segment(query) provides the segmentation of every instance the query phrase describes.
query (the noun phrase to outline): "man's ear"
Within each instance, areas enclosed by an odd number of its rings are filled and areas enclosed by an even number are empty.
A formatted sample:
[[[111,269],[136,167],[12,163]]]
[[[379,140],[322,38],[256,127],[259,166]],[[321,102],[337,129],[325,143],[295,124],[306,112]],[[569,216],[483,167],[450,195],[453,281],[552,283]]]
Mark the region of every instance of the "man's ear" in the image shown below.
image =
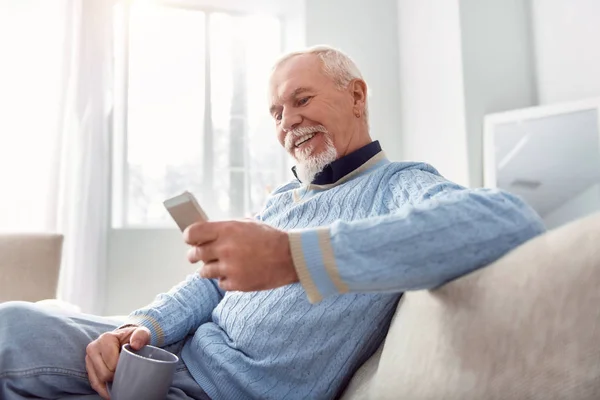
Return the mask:
[[[349,86],[353,99],[353,103],[354,109],[362,114],[364,111],[365,106],[367,97],[367,86],[364,80],[360,79],[355,79],[351,81]]]

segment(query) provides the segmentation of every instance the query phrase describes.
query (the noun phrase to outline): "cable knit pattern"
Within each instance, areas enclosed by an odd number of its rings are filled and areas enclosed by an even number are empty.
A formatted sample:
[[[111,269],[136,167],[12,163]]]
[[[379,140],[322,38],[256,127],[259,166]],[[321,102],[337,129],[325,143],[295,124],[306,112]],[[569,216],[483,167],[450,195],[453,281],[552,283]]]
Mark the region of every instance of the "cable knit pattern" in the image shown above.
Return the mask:
[[[328,399],[336,396],[359,366],[375,351],[384,338],[401,292],[413,289],[432,288],[487,264],[544,230],[539,217],[520,200],[504,192],[484,189],[468,190],[445,180],[431,166],[415,163],[391,163],[380,153],[346,178],[331,185],[301,187],[296,181],[276,189],[258,219],[288,232],[301,282],[269,291],[246,293],[220,291],[214,282],[194,275],[146,308],[133,313],[130,318],[151,328],[153,343],[167,344],[186,339],[182,357],[194,378],[213,399]]]

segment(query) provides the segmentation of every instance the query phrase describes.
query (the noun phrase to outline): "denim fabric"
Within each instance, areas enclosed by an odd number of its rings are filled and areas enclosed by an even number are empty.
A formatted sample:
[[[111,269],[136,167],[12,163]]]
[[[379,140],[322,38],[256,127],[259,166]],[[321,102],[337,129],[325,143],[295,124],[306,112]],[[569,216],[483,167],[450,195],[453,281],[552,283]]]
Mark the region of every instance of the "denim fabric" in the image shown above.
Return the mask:
[[[90,386],[85,367],[86,346],[101,334],[117,327],[119,322],[104,318],[83,314],[75,314],[48,308],[31,303],[19,302],[0,303],[0,400],[17,400],[37,398],[46,399],[83,400],[101,399]],[[180,359],[167,400],[192,399],[207,399],[209,398],[189,373],[184,363]],[[179,355],[185,340],[164,348]]]

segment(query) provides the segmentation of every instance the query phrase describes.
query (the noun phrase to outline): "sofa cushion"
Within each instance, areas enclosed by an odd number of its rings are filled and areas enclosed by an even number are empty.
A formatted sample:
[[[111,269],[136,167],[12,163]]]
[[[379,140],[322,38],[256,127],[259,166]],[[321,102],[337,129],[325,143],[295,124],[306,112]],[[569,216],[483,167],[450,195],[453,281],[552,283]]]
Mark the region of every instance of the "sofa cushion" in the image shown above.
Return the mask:
[[[0,235],[0,302],[13,300],[34,301],[55,297],[58,283],[61,260],[63,238],[62,234],[48,233],[21,233],[11,234],[5,233]]]
[[[499,399],[600,399],[600,214],[595,214],[533,239],[487,267],[432,291],[408,292],[400,303],[383,347],[355,375],[342,398],[347,400],[372,399]]]

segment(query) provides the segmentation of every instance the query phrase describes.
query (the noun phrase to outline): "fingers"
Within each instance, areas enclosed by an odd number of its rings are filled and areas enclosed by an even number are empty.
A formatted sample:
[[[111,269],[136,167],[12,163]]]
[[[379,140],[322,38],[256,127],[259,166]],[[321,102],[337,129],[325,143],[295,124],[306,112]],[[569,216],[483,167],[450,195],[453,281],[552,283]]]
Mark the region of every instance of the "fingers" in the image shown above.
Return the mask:
[[[219,279],[219,286],[222,290],[226,291],[230,291],[235,290],[235,289],[232,284],[232,281],[228,279]]]
[[[106,388],[106,382],[103,382],[98,376],[96,372],[92,360],[87,354],[85,358],[86,369],[88,373],[88,379],[92,388],[104,399],[110,399],[109,395]]]
[[[134,330],[131,328],[126,328],[104,333],[100,337],[89,344],[86,349],[86,368],[88,373],[90,384],[103,398],[110,398],[106,389],[106,383],[113,380],[119,356],[121,345],[128,342],[129,337]]]
[[[213,244],[209,243],[201,246],[192,246],[188,251],[187,256],[188,260],[192,263],[196,263],[202,261],[205,263],[216,261],[218,258]]]
[[[183,235],[184,239],[187,244],[199,246],[215,240],[218,238],[218,230],[221,223],[217,222],[199,222],[191,225],[185,229]]]
[[[221,268],[222,263],[220,263],[217,261],[213,261],[203,265],[199,272],[201,277],[207,279],[217,279],[222,278],[224,273]]]
[[[92,359],[96,371],[100,378],[106,382],[108,381],[112,381],[119,357],[121,342],[117,336],[110,334],[103,334],[97,342],[98,352],[92,352],[89,354]]]
[[[130,340],[131,347],[135,350],[139,350],[150,343],[151,338],[151,334],[149,329],[145,327],[138,327],[132,334]]]
[[[113,380],[114,376],[114,371],[116,368],[116,362],[115,364],[115,368],[112,369],[107,366],[103,358],[102,354],[96,352],[87,355],[91,362],[95,372],[96,376],[101,383],[105,383]]]
[[[100,337],[89,344],[86,349],[86,353],[85,362],[91,387],[102,397],[107,400],[110,397],[106,388],[106,383],[113,380],[119,357],[121,346],[129,342],[135,350],[138,350],[150,342],[150,332],[148,328],[144,327],[126,327],[102,334]]]
[[[86,368],[88,372],[90,383],[94,389],[99,393],[105,389],[105,383],[113,380],[114,374],[116,368],[120,346],[117,336],[111,333],[106,333],[101,335],[98,339],[90,343],[86,349]]]

